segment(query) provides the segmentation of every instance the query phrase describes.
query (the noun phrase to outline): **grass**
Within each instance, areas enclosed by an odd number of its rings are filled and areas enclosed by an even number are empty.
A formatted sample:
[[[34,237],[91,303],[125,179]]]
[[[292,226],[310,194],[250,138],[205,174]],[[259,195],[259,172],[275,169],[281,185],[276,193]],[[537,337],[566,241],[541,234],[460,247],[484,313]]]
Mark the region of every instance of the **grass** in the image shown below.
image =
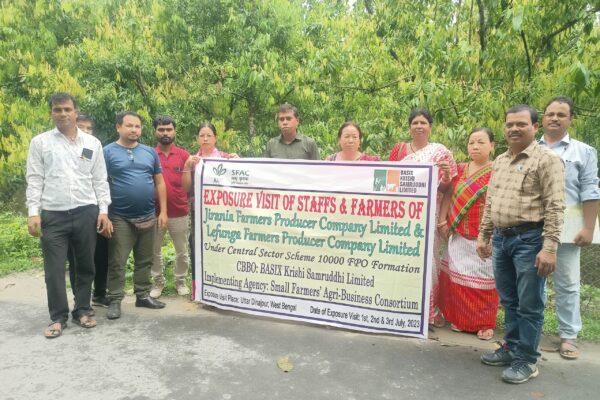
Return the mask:
[[[0,277],[15,273],[23,272],[34,269],[40,270],[43,269],[43,262],[39,239],[29,235],[27,228],[27,217],[13,213],[0,213]],[[176,291],[173,274],[173,265],[175,261],[175,250],[167,233],[162,250],[163,262],[165,269],[166,286],[163,292],[166,295],[176,295]],[[133,259],[131,254],[127,264],[125,292],[128,293],[133,293]],[[191,274],[189,274],[186,280],[188,287],[191,287]]]
[[[39,243],[39,239],[30,236],[27,229],[27,218],[21,215],[10,213],[0,213],[0,277],[13,273],[26,271],[32,269],[42,269],[42,264],[41,251]]]
[[[583,328],[578,337],[585,340],[600,343],[600,289],[589,285],[583,284],[581,291],[581,312],[583,324]],[[544,320],[543,332],[547,335],[558,335],[558,322],[555,310],[555,300],[553,284],[550,278],[547,287],[547,299]],[[504,329],[504,313],[502,308],[500,308],[497,317],[497,327]]]
[[[177,291],[175,285],[175,280],[173,275],[175,263],[176,255],[174,247],[168,233],[166,233],[161,251],[163,261],[165,280],[165,287],[163,291],[163,295],[177,295]],[[130,254],[127,265],[126,275],[125,292],[128,294],[133,294],[133,277],[134,267],[132,254]],[[186,279],[186,284],[191,290],[191,266]]]
[[[42,269],[42,261],[39,240],[28,235],[26,217],[13,213],[0,213],[0,277],[10,274],[35,269]],[[581,310],[583,322],[583,329],[578,336],[582,339],[600,343],[600,288],[594,280],[595,286],[583,283],[581,294]],[[166,283],[163,295],[176,295],[176,291],[173,273],[173,268],[175,260],[175,251],[170,238],[166,234],[162,252]],[[558,331],[558,322],[556,318],[553,286],[550,278],[547,289],[547,304],[543,332],[548,335],[556,335]],[[126,293],[133,293],[133,260],[131,255],[127,263],[126,280]],[[586,250],[588,253],[582,251],[582,276],[585,264],[586,270],[593,260],[594,264],[598,250]],[[504,312],[500,309],[497,318],[497,324],[499,328],[504,328]],[[191,288],[191,274],[187,274],[186,282]]]

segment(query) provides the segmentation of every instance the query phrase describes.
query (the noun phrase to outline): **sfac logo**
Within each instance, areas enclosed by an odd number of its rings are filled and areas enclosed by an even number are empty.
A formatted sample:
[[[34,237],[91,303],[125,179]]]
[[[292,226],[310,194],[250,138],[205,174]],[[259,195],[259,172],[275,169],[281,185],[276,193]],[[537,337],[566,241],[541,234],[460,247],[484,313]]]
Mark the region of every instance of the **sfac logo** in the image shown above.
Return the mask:
[[[216,176],[220,176],[224,175],[227,171],[227,169],[222,166],[224,165],[220,164],[218,166],[213,168],[213,171]]]

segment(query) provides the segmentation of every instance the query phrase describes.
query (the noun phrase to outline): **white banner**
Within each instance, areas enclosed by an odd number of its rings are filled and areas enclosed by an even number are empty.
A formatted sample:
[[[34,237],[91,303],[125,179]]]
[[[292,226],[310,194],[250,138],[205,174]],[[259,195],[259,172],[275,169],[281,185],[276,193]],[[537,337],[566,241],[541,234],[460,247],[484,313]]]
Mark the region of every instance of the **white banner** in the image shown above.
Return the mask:
[[[195,169],[195,232],[196,260],[193,299],[214,306],[253,314],[325,324],[359,330],[422,337],[427,337],[428,310],[437,181],[437,168],[432,164],[410,165],[377,162],[342,163],[253,159],[224,160],[207,159]]]

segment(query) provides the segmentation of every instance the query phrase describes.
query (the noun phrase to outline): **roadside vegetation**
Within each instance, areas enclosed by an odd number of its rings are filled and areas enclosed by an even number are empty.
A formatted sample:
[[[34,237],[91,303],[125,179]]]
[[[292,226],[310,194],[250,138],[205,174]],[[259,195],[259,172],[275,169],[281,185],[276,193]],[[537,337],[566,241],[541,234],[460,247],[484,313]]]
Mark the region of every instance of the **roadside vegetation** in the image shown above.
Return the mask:
[[[40,246],[38,240],[30,236],[27,231],[26,217],[13,213],[0,213],[0,277],[15,273],[31,270],[43,270]],[[583,284],[582,289],[581,308],[584,327],[580,335],[581,339],[600,343],[600,288],[587,284]],[[163,295],[176,295],[173,273],[173,265],[175,261],[175,251],[170,239],[167,234],[162,251],[163,259],[165,266],[166,285]],[[548,335],[556,335],[558,328],[554,307],[554,292],[551,279],[546,290],[548,296],[544,327],[544,333]],[[127,264],[126,282],[126,292],[132,295],[133,285],[132,281],[133,273],[133,265],[131,256]],[[503,327],[504,316],[501,309],[497,317],[498,327]],[[595,251],[587,251],[582,253],[584,257],[594,257]],[[593,260],[583,259],[581,265],[590,265]],[[188,286],[191,287],[191,273],[187,279]]]
[[[15,273],[24,272],[32,270],[43,271],[43,263],[41,250],[38,239],[32,237],[28,234],[27,227],[27,219],[25,216],[9,212],[0,212],[0,277]],[[162,249],[163,259],[166,268],[165,272],[166,284],[163,295],[175,295],[176,291],[173,274],[173,264],[175,260],[175,251],[169,236],[167,235]],[[133,263],[131,255],[127,263],[126,281],[126,292],[130,294],[133,293]],[[188,287],[191,283],[191,274],[187,279]]]

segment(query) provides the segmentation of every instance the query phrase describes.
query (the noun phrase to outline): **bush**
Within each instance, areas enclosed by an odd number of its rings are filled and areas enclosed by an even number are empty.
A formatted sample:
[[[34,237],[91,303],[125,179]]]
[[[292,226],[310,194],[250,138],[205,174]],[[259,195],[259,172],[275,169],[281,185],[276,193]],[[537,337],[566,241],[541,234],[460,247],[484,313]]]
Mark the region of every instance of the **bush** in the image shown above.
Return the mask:
[[[38,268],[42,265],[41,250],[39,240],[29,235],[27,228],[27,218],[13,213],[0,213],[0,276],[8,275],[15,272],[19,272],[34,268]]]

